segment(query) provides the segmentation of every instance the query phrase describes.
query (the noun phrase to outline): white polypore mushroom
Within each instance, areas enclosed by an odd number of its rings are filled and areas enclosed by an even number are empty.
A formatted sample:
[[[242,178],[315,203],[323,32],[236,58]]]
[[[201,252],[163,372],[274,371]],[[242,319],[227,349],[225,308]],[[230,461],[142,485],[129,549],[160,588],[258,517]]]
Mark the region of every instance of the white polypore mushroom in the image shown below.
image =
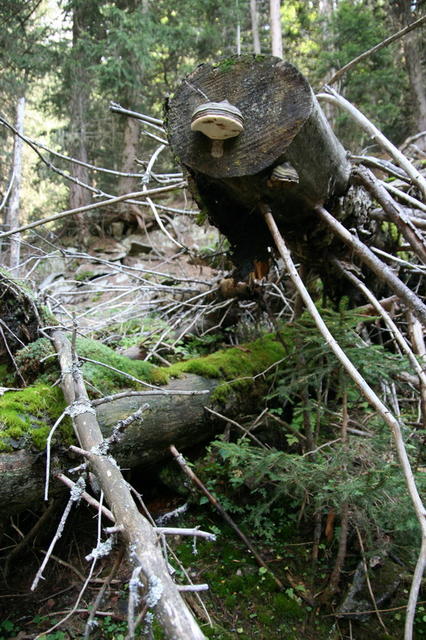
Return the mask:
[[[221,102],[210,102],[202,104],[195,109],[191,119],[191,130],[201,132],[213,141],[211,152],[213,157],[221,157],[223,154],[223,141],[237,136],[243,131],[243,117],[238,108],[228,102],[228,99]]]

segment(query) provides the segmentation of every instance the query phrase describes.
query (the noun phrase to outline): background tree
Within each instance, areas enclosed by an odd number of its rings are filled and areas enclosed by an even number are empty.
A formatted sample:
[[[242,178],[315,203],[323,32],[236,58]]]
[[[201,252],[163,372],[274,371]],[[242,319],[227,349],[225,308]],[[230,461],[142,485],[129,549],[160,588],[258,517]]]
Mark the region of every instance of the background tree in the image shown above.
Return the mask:
[[[409,80],[411,97],[410,106],[410,133],[417,133],[426,130],[426,48],[425,41],[426,31],[425,26],[410,32],[403,40],[403,50],[405,63]],[[397,28],[402,28],[410,24],[426,11],[426,2],[422,0],[411,2],[400,0],[391,0],[390,5]],[[426,137],[422,138],[421,144],[426,148]]]

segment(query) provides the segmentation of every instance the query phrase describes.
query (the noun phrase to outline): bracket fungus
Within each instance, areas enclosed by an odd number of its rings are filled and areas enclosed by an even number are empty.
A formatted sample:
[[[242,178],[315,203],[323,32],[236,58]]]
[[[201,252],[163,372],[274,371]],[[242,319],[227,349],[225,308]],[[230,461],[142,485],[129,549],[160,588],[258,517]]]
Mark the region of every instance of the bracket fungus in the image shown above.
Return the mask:
[[[218,102],[208,102],[198,106],[193,112],[191,120],[191,131],[198,131],[202,133],[213,141],[211,151],[212,157],[221,157],[223,154],[223,141],[237,136],[243,131],[244,118],[238,108],[230,104],[228,100]]]

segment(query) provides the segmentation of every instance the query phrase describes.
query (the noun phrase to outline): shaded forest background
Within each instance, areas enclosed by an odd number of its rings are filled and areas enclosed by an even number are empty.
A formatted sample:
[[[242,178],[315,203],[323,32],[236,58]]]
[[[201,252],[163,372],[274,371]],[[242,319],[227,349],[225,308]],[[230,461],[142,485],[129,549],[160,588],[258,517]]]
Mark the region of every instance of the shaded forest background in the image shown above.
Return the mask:
[[[0,88],[2,99],[2,114],[10,122],[14,122],[18,97],[26,96],[28,112],[26,130],[55,150],[97,166],[128,172],[136,154],[148,157],[155,144],[145,136],[140,140],[140,126],[132,121],[118,118],[108,111],[109,101],[119,102],[124,108],[161,118],[165,96],[172,92],[178,80],[200,63],[236,53],[237,26],[239,26],[241,53],[253,51],[249,2],[192,2],[184,0],[176,7],[160,2],[24,2],[2,3],[3,19]],[[319,89],[332,72],[420,15],[421,3],[391,2],[327,2],[285,2],[282,8],[282,25],[285,56],[305,74],[313,86]],[[423,53],[424,39],[419,32],[372,55],[341,79],[338,88],[345,97],[352,101],[396,143],[425,128],[425,98],[416,93],[416,86],[424,87]],[[31,219],[52,210],[90,202],[90,192],[57,178],[40,163],[31,162],[23,205],[24,218]],[[368,145],[368,141],[343,114],[335,117],[336,132],[345,145],[355,152]],[[93,174],[86,168],[72,166],[71,171],[84,182],[106,192],[137,184],[129,179],[126,185],[104,174]],[[2,126],[1,176],[3,196],[7,191],[13,139],[8,130]],[[270,52],[269,3],[257,2],[261,52]],[[169,158],[162,161],[170,167],[174,165]],[[71,169],[57,160],[58,168]]]
[[[166,187],[154,210],[148,198],[115,203],[38,227],[22,236],[18,254],[8,239],[1,239],[2,279],[8,292],[14,278],[22,278],[36,299],[54,315],[47,318],[78,333],[77,348],[91,399],[123,390],[127,382],[96,367],[99,360],[140,379],[158,385],[186,372],[221,381],[209,413],[217,438],[208,449],[196,444],[188,454],[201,478],[243,530],[250,534],[266,565],[258,567],[236,535],[196,492],[190,491],[172,461],[147,470],[137,464],[127,477],[146,498],[155,518],[189,501],[189,514],[175,517],[181,526],[199,526],[220,536],[193,555],[192,541],[177,537],[172,546],[179,559],[178,579],[209,583],[211,595],[203,603],[193,594],[187,598],[207,637],[223,640],[230,638],[396,638],[402,638],[406,601],[418,553],[420,534],[388,430],[331,353],[276,259],[266,285],[250,282],[228,292],[232,267],[228,243],[206,220],[193,201],[161,125],[165,102],[185,75],[199,64],[239,54],[271,52],[270,0],[155,0],[63,0],[0,1],[0,205],[4,230],[127,193]],[[4,603],[0,638],[126,638],[130,569],[117,548],[101,566],[100,583],[109,575],[118,586],[109,588],[97,626],[87,624],[98,607],[96,582],[74,622],[46,631],[76,603],[55,595],[70,575],[51,568],[42,596],[29,596],[29,575],[11,571],[22,556],[36,570],[58,522],[61,497],[49,505],[3,515]],[[425,0],[283,0],[280,15],[284,59],[297,66],[317,92],[349,61],[425,14]],[[365,378],[403,423],[406,446],[420,491],[425,485],[425,399],[411,363],[401,351],[390,328],[352,287],[331,300],[319,278],[305,274],[310,292],[332,332]],[[332,86],[365,114],[397,146],[403,148],[422,173],[426,162],[426,125],[426,40],[424,26],[362,60]],[[0,396],[0,451],[10,456],[26,447],[38,457],[45,448],[47,434],[64,407],[55,385],[59,372],[45,337],[30,335],[28,347],[11,349],[2,323],[1,384],[13,390]],[[387,156],[348,114],[326,103],[323,110],[355,164],[359,156],[377,158],[381,178],[418,198],[420,193],[394,168],[383,174]],[[424,300],[424,269],[393,225],[380,216],[373,198],[376,221],[399,263],[386,256],[403,281]],[[93,546],[91,516],[77,512],[63,544],[61,570],[80,573],[75,592],[80,594],[86,571],[83,554]],[[411,315],[380,287],[385,307],[414,346],[421,364],[423,335]],[[420,597],[414,624],[416,638],[426,635],[424,598]],[[137,632],[148,637],[163,638],[160,626],[141,622]],[[54,442],[59,457],[70,444],[70,424]],[[21,171],[16,165],[16,128],[25,136]],[[126,117],[123,110],[144,114],[143,119]],[[80,540],[71,529],[88,529]],[[36,528],[43,517],[44,534]]]

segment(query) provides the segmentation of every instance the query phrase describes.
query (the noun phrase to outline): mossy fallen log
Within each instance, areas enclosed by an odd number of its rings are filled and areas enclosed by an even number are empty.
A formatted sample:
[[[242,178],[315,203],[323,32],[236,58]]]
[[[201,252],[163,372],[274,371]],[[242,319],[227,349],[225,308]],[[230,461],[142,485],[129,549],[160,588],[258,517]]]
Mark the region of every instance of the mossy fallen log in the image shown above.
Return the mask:
[[[264,389],[262,373],[285,357],[286,351],[281,341],[271,334],[247,344],[219,351],[207,356],[178,363],[167,369],[148,365],[144,379],[161,381],[162,386],[155,389],[143,388],[141,368],[137,369],[142,383],[133,382],[133,389],[144,390],[144,395],[117,398],[96,407],[97,417],[103,433],[107,438],[117,423],[132,414],[145,403],[149,405],[140,419],[135,420],[125,431],[121,440],[113,447],[112,452],[121,466],[128,468],[153,465],[168,457],[168,446],[173,443],[181,450],[206,441],[223,429],[223,421],[216,420],[204,407],[214,407],[234,418],[255,408]],[[8,391],[0,397],[0,503],[0,516],[5,516],[41,502],[44,489],[46,438],[53,424],[66,407],[60,390],[47,384],[48,378],[54,379],[58,375],[56,371],[46,370],[41,377],[43,381],[20,391]],[[72,427],[66,417],[53,440],[53,470],[65,471],[77,463],[67,449],[73,441]],[[107,393],[124,391],[129,379],[121,376],[121,387],[105,377],[106,368],[86,362],[83,366],[90,365],[86,372],[93,386]],[[96,355],[103,364],[117,363],[117,354],[101,344]],[[94,350],[98,344],[93,341],[80,342],[79,356]],[[39,353],[40,345],[29,345],[26,349],[27,372],[31,369],[29,354]],[[135,362],[124,358],[119,362],[135,373]],[[52,492],[63,490],[59,482],[51,481]],[[118,379],[121,374],[109,371]],[[21,363],[26,358],[20,353]],[[172,394],[180,390],[185,394]]]

